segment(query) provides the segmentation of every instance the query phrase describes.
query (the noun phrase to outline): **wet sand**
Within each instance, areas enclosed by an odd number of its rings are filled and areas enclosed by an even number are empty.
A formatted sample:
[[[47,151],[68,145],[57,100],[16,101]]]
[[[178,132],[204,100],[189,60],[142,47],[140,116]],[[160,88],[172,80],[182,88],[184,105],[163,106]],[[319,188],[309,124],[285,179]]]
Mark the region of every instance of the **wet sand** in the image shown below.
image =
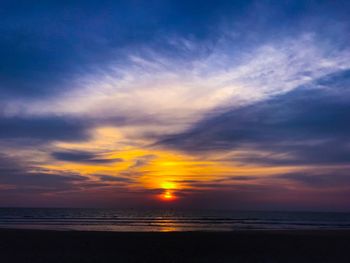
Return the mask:
[[[8,263],[25,262],[45,263],[60,262],[144,262],[192,262],[287,262],[350,262],[350,231],[333,231],[329,230],[319,231],[249,231],[227,232],[188,232],[154,233],[96,232],[25,230],[9,230],[1,229],[0,234],[0,262]]]

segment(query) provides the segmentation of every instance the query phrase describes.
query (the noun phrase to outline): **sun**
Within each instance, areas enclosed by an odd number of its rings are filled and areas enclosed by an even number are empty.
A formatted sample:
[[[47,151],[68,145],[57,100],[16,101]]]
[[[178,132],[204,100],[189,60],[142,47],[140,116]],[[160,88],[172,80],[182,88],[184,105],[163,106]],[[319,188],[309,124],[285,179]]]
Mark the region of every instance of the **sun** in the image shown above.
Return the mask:
[[[161,195],[161,199],[165,201],[171,201],[175,199],[176,198],[172,193],[171,191],[167,190]]]

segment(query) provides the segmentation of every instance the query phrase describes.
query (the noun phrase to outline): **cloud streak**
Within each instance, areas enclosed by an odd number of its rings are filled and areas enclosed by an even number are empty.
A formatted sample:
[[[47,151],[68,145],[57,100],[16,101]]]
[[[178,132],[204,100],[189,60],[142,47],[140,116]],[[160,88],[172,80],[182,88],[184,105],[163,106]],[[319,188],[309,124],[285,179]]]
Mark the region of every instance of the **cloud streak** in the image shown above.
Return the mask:
[[[316,164],[349,163],[349,140],[348,136],[350,127],[347,111],[350,105],[349,80],[349,71],[343,71],[328,76],[312,83],[307,87],[303,86],[284,94],[253,104],[226,112],[203,120],[184,133],[172,136],[161,142],[166,145],[171,145],[180,149],[194,152],[199,151],[232,150],[251,150],[233,157],[239,161],[257,163],[265,163],[271,165]]]
[[[56,151],[58,152],[53,152],[51,155],[57,160],[61,161],[74,162],[82,163],[99,164],[106,164],[118,162],[122,162],[124,160],[121,158],[101,158],[99,154],[89,152],[79,151]]]

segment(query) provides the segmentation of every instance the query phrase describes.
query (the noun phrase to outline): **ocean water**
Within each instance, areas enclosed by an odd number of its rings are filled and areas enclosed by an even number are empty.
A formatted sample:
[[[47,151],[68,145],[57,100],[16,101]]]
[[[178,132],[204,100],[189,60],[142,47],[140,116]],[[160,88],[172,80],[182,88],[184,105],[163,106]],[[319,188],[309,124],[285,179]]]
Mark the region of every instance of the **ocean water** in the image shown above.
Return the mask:
[[[225,231],[248,230],[278,230],[301,229],[350,229],[350,213],[283,212],[231,211],[185,211],[163,210],[143,210],[93,209],[45,209],[37,208],[33,209],[29,208],[0,208],[0,228],[18,228],[64,230],[103,231],[152,231],[156,232],[175,231]]]

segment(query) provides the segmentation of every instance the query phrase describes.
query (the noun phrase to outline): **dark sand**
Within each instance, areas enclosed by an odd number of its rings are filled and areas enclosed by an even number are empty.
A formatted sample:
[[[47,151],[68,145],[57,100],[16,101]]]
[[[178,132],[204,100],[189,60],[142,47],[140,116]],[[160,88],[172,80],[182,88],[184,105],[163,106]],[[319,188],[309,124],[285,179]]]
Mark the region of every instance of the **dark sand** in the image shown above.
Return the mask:
[[[18,230],[0,230],[0,262],[7,263],[23,262],[47,263],[58,262],[62,263],[67,262],[161,262],[216,262],[314,262],[350,262],[350,231],[251,231],[229,232],[191,232],[155,233],[135,233],[54,231]]]

